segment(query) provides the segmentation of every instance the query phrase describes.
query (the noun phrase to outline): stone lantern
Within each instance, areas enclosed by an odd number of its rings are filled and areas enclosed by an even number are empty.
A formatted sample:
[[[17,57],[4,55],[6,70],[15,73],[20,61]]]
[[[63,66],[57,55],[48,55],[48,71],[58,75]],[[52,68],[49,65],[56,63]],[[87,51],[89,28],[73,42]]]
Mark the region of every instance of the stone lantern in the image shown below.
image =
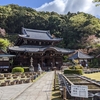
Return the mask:
[[[34,72],[33,60],[33,58],[31,56],[30,63],[30,69],[29,67],[30,72]]]

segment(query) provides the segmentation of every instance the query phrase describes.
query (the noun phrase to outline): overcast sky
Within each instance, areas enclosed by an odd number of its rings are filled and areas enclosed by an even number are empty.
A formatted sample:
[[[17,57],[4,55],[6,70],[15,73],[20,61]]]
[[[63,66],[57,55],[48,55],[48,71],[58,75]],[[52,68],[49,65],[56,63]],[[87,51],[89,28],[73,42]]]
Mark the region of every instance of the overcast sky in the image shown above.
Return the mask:
[[[53,11],[56,12],[60,14],[67,14],[70,10],[70,12],[74,12],[75,13],[79,11],[79,12],[83,12],[91,14],[95,16],[99,16],[100,18],[100,6],[98,7],[97,8],[93,2],[92,4],[92,0],[0,0],[0,5],[15,4],[19,4],[17,5],[23,6],[30,7],[37,10],[38,11],[51,11],[49,12]]]

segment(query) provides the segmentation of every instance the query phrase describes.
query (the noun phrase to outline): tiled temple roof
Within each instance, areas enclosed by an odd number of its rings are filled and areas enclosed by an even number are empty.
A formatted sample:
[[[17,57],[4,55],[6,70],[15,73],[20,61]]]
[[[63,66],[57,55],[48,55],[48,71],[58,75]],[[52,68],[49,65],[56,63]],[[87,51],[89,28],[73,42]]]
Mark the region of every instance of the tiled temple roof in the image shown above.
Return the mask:
[[[13,51],[26,52],[38,52],[36,53],[41,52],[43,52],[50,49],[51,51],[51,49],[56,51],[59,52],[66,54],[73,53],[74,51],[75,50],[65,49],[56,47],[44,46],[39,46],[25,45],[21,45],[23,46],[19,46],[9,47],[9,50]]]
[[[50,31],[46,30],[48,31],[42,30],[36,30],[32,29],[22,28],[22,31],[23,35],[19,35],[19,37],[27,39],[41,40],[46,41],[61,41],[63,39],[61,38],[54,38],[50,35]]]

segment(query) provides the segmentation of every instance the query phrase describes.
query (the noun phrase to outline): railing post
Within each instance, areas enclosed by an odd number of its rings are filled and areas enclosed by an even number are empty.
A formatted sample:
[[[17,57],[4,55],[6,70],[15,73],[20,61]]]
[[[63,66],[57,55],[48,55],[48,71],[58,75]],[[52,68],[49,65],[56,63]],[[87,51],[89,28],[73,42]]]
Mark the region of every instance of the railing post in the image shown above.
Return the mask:
[[[55,78],[54,81],[54,91],[56,88],[55,83],[56,85]]]
[[[55,80],[56,78],[56,68],[55,70]]]
[[[63,100],[66,100],[66,87],[64,85],[63,90]]]
[[[54,74],[54,90],[56,90],[56,69],[55,67]]]

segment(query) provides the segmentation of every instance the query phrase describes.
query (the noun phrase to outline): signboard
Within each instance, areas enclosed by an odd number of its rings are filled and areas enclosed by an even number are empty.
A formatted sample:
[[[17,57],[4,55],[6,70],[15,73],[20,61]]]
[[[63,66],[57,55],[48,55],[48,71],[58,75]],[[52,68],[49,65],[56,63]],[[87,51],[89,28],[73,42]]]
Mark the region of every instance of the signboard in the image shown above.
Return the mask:
[[[71,96],[77,97],[88,98],[88,86],[82,85],[71,85]]]

